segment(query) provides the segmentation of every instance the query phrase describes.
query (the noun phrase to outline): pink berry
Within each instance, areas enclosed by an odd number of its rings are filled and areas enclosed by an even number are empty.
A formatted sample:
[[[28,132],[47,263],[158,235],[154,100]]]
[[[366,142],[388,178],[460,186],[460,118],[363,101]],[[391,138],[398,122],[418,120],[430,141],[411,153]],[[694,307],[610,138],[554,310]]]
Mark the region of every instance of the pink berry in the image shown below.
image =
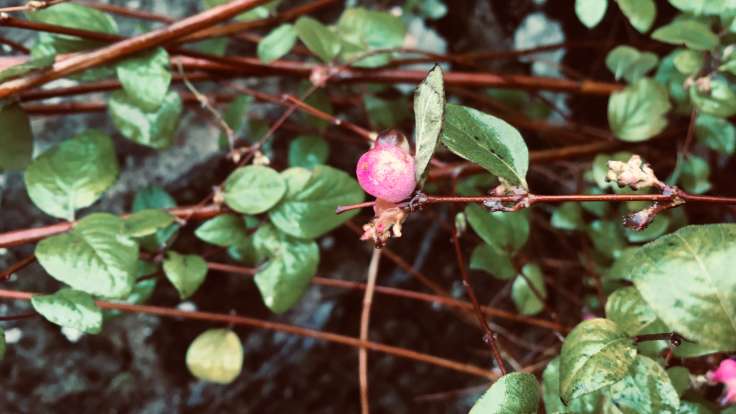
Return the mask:
[[[416,187],[414,158],[400,146],[405,137],[399,131],[391,130],[381,134],[373,148],[361,156],[356,167],[357,178],[363,190],[377,198],[395,203],[404,200],[410,196]]]

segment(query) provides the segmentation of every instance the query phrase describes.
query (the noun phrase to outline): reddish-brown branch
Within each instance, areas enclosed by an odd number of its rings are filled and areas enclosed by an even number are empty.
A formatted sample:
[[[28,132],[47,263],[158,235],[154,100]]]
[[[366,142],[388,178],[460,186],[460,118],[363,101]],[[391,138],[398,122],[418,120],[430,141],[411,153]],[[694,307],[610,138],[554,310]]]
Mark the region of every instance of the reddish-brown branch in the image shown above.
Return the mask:
[[[494,380],[499,377],[494,373],[476,366],[421,353],[411,350],[370,341],[362,341],[356,338],[344,335],[309,329],[293,325],[231,314],[221,314],[198,311],[185,311],[173,308],[102,301],[97,301],[97,306],[103,309],[113,309],[130,313],[147,314],[171,318],[196,320],[233,325],[248,326],[260,329],[287,333],[326,341],[357,348],[364,347],[370,350],[384,353],[407,359],[410,359],[477,376]],[[4,298],[20,300],[30,300],[35,293],[19,291],[0,290],[0,298]]]
[[[4,281],[7,280],[15,273],[33,263],[36,259],[35,254],[31,254],[18,261],[0,273],[0,281]]]
[[[374,249],[368,269],[366,288],[364,294],[361,316],[359,338],[363,341],[368,341],[370,318],[373,297],[375,289],[381,254],[380,249]],[[367,351],[364,347],[359,350],[359,382],[360,388],[361,414],[369,414],[368,379]]]
[[[5,38],[1,38],[0,36],[0,44],[4,44],[17,51],[21,53],[26,54],[30,53],[30,50],[21,44],[12,40]]]
[[[86,6],[102,11],[126,17],[129,17],[144,20],[156,21],[168,24],[173,23],[175,19],[150,12],[142,10],[133,9],[121,6],[99,2],[87,1],[79,2]]]

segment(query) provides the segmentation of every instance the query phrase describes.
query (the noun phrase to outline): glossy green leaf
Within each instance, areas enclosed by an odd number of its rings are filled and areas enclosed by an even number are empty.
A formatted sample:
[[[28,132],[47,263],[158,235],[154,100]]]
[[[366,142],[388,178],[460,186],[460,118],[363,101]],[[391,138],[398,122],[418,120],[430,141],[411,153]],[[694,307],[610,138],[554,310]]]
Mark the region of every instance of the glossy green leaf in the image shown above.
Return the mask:
[[[117,76],[124,90],[131,101],[144,111],[149,112],[154,112],[161,106],[167,95],[172,76],[169,69],[169,56],[165,49],[160,47],[134,56],[119,62],[116,66]]]
[[[575,13],[579,20],[588,28],[592,28],[598,25],[605,15],[608,5],[608,0],[575,0]]]
[[[441,140],[452,152],[463,158],[478,164],[493,174],[506,180],[512,184],[527,188],[525,177],[528,169],[529,156],[525,142],[518,131],[503,120],[468,107],[452,104],[446,104],[445,124]]]
[[[584,223],[582,215],[582,210],[579,204],[572,202],[562,204],[554,210],[551,219],[551,225],[555,228],[565,230],[579,230],[584,228]]]
[[[125,225],[126,233],[132,237],[141,237],[153,234],[159,229],[167,227],[175,221],[175,219],[170,213],[165,210],[159,209],[143,209],[132,214],[125,219]]]
[[[324,139],[318,136],[307,135],[309,136],[301,136],[294,139],[290,142],[288,156],[289,166],[294,167],[301,167],[309,169],[316,167],[318,165],[325,164],[329,156],[329,145]]]
[[[34,309],[49,321],[60,326],[75,329],[92,334],[96,334],[100,332],[102,328],[102,312],[96,305],[93,298],[87,293],[68,288],[63,288],[58,291],[49,295],[37,295],[32,297],[31,302]]]
[[[716,414],[705,406],[699,403],[688,401],[681,401],[680,407],[678,413],[679,414]],[[736,413],[736,408],[732,407],[721,412],[721,414],[732,414]]]
[[[678,396],[682,396],[687,389],[691,387],[691,382],[689,370],[683,366],[675,366],[667,369],[666,372],[669,378],[672,385],[677,392]]]
[[[701,158],[692,154],[685,158],[680,160],[680,174],[678,182],[685,191],[696,194],[701,194],[710,190],[711,186],[709,179],[710,173],[710,168],[708,162]]]
[[[645,356],[638,355],[632,366],[630,373],[622,380],[611,386],[610,393],[612,400],[624,414],[677,414],[680,406],[679,397],[666,372],[657,362]]]
[[[705,61],[705,56],[704,52],[687,49],[681,49],[676,52],[673,62],[678,71],[686,75],[693,75],[698,73],[703,68]]]
[[[129,294],[134,282],[138,256],[138,245],[126,236],[124,221],[116,216],[105,213],[93,213],[79,221],[71,231],[47,238],[38,243],[35,253],[40,264],[51,276],[75,289],[94,295],[115,298],[125,297]]]
[[[295,22],[295,29],[298,36],[308,49],[326,63],[330,62],[339,54],[341,47],[341,42],[339,37],[328,28],[318,21],[310,17],[302,16]]]
[[[119,91],[112,94],[108,102],[108,110],[115,125],[122,135],[131,140],[143,145],[158,149],[169,147],[172,143],[179,121],[182,110],[182,103],[178,93],[172,91],[167,94],[161,104],[156,110],[148,112],[137,105],[135,101],[124,92]]]
[[[730,155],[734,154],[736,147],[736,129],[732,123],[725,119],[705,114],[698,114],[695,126],[695,135],[699,141],[710,148],[723,154]]]
[[[256,249],[270,259],[265,266],[260,267],[255,277],[255,282],[267,307],[275,313],[282,313],[288,310],[296,304],[307,288],[311,279],[315,275],[319,261],[319,248],[315,242],[296,239],[281,232],[271,225],[265,225],[260,227],[254,236],[254,244]]]
[[[297,38],[297,33],[292,24],[282,24],[273,30],[258,43],[257,52],[258,56],[263,63],[270,63],[286,55],[293,47]]]
[[[163,188],[152,186],[137,192],[133,200],[132,207],[133,213],[148,209],[166,209],[176,207],[176,201]],[[170,238],[174,236],[180,227],[180,224],[172,224],[167,227],[155,231],[155,234],[143,237],[138,240],[141,247],[151,252],[158,252],[160,248],[166,246]]]
[[[252,166],[241,167],[232,172],[225,182],[224,187],[224,199],[226,204],[235,211],[246,214],[257,214],[262,213],[270,209],[279,202],[286,192],[286,184],[278,172],[269,167],[252,165]]]
[[[616,0],[617,4],[632,26],[641,33],[647,32],[651,28],[656,16],[656,6],[654,0]]]
[[[609,400],[605,396],[603,392],[597,392],[589,393],[578,398],[574,399],[567,404],[563,403],[560,397],[560,371],[559,367],[560,361],[560,357],[554,357],[548,364],[543,373],[543,397],[545,409],[548,414],[614,414],[615,412],[608,412],[611,405]]]
[[[98,131],[90,130],[53,147],[34,159],[26,170],[24,179],[29,196],[35,205],[46,213],[55,217],[72,220],[75,210],[92,205],[116,180],[118,173],[118,164],[112,140],[106,135]]]
[[[662,237],[639,248],[627,259],[631,264],[626,269],[644,299],[664,323],[673,330],[702,345],[715,347],[723,351],[736,350],[736,282],[732,276],[732,258],[736,252],[736,224],[718,224],[716,225],[688,226]]]
[[[658,83],[651,79],[643,78],[622,90],[611,95],[608,105],[608,118],[611,129],[617,137],[624,141],[635,142],[646,140],[660,133],[667,125],[666,115],[671,107],[666,90]]]
[[[269,211],[269,218],[280,230],[294,237],[309,239],[316,238],[337,227],[355,215],[357,211],[348,212],[339,215],[335,213],[337,206],[359,203],[364,200],[364,193],[354,178],[342,171],[328,166],[318,165],[311,171],[300,169],[291,169],[292,179],[286,179],[288,189],[284,198],[276,207]]]
[[[652,33],[652,38],[660,41],[666,43],[678,45],[683,45],[690,49],[706,51],[715,48],[719,43],[718,37],[712,32],[708,26],[694,19],[677,19],[666,25],[659,28]]]
[[[634,361],[636,356],[636,349],[631,339],[612,321],[600,318],[583,321],[572,330],[566,338],[563,344],[560,356],[560,391],[562,400],[568,402],[576,398],[616,383],[625,377]]]
[[[488,244],[494,247],[498,250],[512,253],[517,251],[526,244],[529,234],[529,230],[528,213],[524,210],[513,212],[490,212],[476,204],[470,204],[465,208],[465,213],[468,221],[475,232]]]
[[[31,161],[33,153],[33,136],[29,117],[18,103],[13,103],[4,105],[0,103],[0,149],[0,171],[15,170],[21,170],[27,166]]]
[[[639,334],[646,328],[656,322],[658,318],[651,307],[645,302],[635,287],[630,286],[618,289],[609,296],[605,307],[606,317],[616,323],[622,331],[631,336]]]
[[[697,84],[690,87],[689,91],[691,100],[696,108],[703,113],[723,118],[727,118],[736,115],[736,93],[730,83],[725,79],[721,77],[716,77],[711,79],[710,84],[708,89],[701,89]]]
[[[527,263],[522,269],[522,273],[525,277],[519,275],[513,282],[511,296],[514,303],[521,314],[526,315],[534,315],[540,312],[544,309],[544,304],[543,300],[546,299],[547,293],[541,268],[537,265],[532,263]]]
[[[508,413],[523,414],[537,414],[540,397],[539,386],[534,375],[528,373],[516,372],[505,375],[495,382],[474,405],[468,414],[504,414]]]
[[[163,269],[167,278],[174,286],[177,290],[181,299],[187,299],[199,288],[204,281],[207,273],[207,264],[201,256],[197,255],[183,255],[173,251],[169,251],[163,263]]]
[[[731,0],[669,0],[670,4],[684,12],[687,12],[696,15],[717,15],[729,11],[733,12],[734,8],[736,8],[736,4]]]
[[[243,218],[233,214],[224,214],[211,219],[200,225],[195,231],[195,236],[208,243],[224,247],[235,245],[239,245],[244,242],[248,234]]]
[[[368,51],[379,49],[388,49],[397,48],[403,45],[406,29],[402,19],[388,12],[358,8],[347,8],[342,14],[335,27],[343,43],[341,58],[347,62],[351,62],[353,66],[364,67],[377,67],[385,64],[392,58],[390,53],[373,54],[364,57]]]
[[[470,269],[484,271],[499,279],[508,280],[517,275],[517,271],[512,262],[509,254],[487,244],[483,243],[475,248],[472,252],[469,265]]]
[[[118,29],[114,19],[108,14],[92,8],[69,2],[59,4],[27,13],[27,17],[31,21],[109,34],[118,34]],[[66,53],[100,46],[104,43],[64,34],[47,35],[51,46],[59,53]]]
[[[658,58],[656,54],[649,52],[641,52],[631,46],[621,45],[610,51],[606,57],[606,64],[609,69],[614,75],[616,79],[623,79],[631,83],[635,82],[641,78],[648,72],[657,66]]]
[[[239,375],[242,368],[244,356],[243,348],[240,340],[236,333],[229,329],[209,329],[201,334],[190,344],[186,354],[186,364],[192,375],[202,380],[216,383],[225,384],[233,382]]]
[[[415,174],[417,183],[422,182],[428,166],[437,146],[444,119],[445,96],[442,70],[440,66],[435,66],[417,88],[414,97],[414,112],[415,122],[414,135],[416,148],[415,153]]]

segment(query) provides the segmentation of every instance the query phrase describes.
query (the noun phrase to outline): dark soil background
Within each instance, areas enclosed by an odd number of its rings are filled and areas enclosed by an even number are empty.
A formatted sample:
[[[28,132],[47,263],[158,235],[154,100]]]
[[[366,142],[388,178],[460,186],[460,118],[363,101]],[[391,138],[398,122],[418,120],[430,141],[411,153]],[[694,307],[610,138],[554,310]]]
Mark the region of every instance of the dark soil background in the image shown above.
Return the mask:
[[[212,325],[140,315],[126,315],[107,321],[102,334],[71,341],[56,326],[37,319],[2,323],[13,340],[0,367],[0,413],[359,413],[357,351],[342,346],[283,334],[236,327],[245,348],[245,363],[239,379],[226,387],[194,380],[183,362],[190,340]],[[559,23],[566,41],[601,41],[600,49],[579,49],[568,53],[562,63],[598,80],[612,80],[603,63],[608,41],[626,42],[632,35],[620,15],[609,19],[593,31],[588,31],[575,19],[572,1],[445,0],[450,13],[440,21],[428,22],[448,43],[448,52],[513,49],[516,30],[528,15],[538,12]],[[229,172],[216,145],[218,133],[200,113],[190,111],[179,130],[180,147],[158,153],[116,138],[123,172],[119,183],[91,210],[127,212],[134,193],[148,185],[163,185],[182,204],[197,202]],[[376,353],[369,353],[370,399],[375,413],[464,413],[487,386],[482,380],[448,370]],[[372,340],[484,366],[491,363],[478,329],[447,309],[425,303],[378,295],[374,299],[370,335]],[[210,272],[205,284],[190,301],[197,309],[281,320],[301,326],[357,336],[363,293],[312,287],[295,309],[280,317],[268,314],[253,283],[239,276]],[[455,214],[443,207],[432,208],[430,212],[412,215],[402,238],[391,242],[389,246],[414,266],[462,297],[463,292],[447,232],[440,224]],[[320,275],[363,281],[372,248],[344,226],[321,239]],[[19,174],[0,175],[0,232],[53,222],[30,203]],[[43,147],[90,127],[100,128],[116,136],[105,113],[35,119],[33,128]],[[590,124],[606,125],[606,97],[577,96],[566,100],[572,114]],[[19,290],[49,292],[60,286],[36,264],[18,273],[5,287]],[[508,298],[508,286],[480,273],[473,275],[479,297],[504,309],[514,309]],[[117,1],[110,2],[183,17],[196,12],[199,1]],[[385,258],[379,273],[379,284],[423,291],[423,287]],[[559,237],[540,228],[531,241],[528,253],[576,255],[560,246],[556,252],[548,247]],[[359,148],[333,145],[330,164],[351,170]],[[150,303],[172,307],[180,304],[174,289],[161,279]],[[535,344],[545,332],[517,324],[497,321],[505,331]],[[248,86],[271,91],[296,92],[295,82],[253,79]],[[179,251],[200,253],[204,247],[191,236],[193,225],[185,229],[176,246]],[[529,74],[530,64],[487,61],[488,70]],[[31,245],[0,252],[0,269],[33,252]],[[0,315],[22,313],[31,309],[26,302],[0,301]],[[545,173],[531,172],[530,179],[538,192],[553,188]],[[286,132],[275,140],[276,168],[284,155]],[[341,9],[322,10],[316,17],[329,23],[339,16]],[[578,314],[565,314],[566,303],[552,303],[569,324],[579,319]],[[1,28],[2,35],[23,40],[33,35]],[[281,111],[269,108],[259,116],[272,121]],[[383,7],[397,2],[361,1],[359,5]],[[136,22],[119,17],[122,32],[134,26]],[[661,3],[658,20],[668,20],[668,9]],[[530,146],[540,147],[533,134],[524,134]],[[672,144],[662,144],[656,151],[675,151]],[[559,284],[575,275],[553,275]],[[542,209],[534,220],[548,220]],[[620,14],[612,3],[607,14]],[[354,221],[361,224],[369,218],[364,214]],[[465,240],[466,256],[473,244]],[[514,347],[507,338],[503,346]]]

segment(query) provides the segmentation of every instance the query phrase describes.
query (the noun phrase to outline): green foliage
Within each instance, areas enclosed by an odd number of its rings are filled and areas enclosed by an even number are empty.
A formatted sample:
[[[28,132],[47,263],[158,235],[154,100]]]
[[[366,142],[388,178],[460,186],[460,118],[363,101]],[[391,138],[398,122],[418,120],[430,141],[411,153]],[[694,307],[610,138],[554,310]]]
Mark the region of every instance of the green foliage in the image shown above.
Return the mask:
[[[468,221],[475,232],[489,245],[502,252],[514,253],[524,246],[529,236],[529,231],[528,212],[524,210],[512,213],[504,212],[490,212],[476,204],[470,204],[465,208],[465,213]]]
[[[172,224],[175,219],[171,214],[164,210],[158,209],[143,209],[132,214],[125,219],[125,225],[126,233],[132,237],[141,237],[154,234],[160,229],[165,228]]]
[[[716,15],[729,12],[729,8],[734,6],[733,0],[669,0],[670,4],[684,12],[691,13],[695,15]]]
[[[588,28],[592,28],[598,25],[603,18],[606,12],[608,4],[608,0],[575,0],[575,13],[579,20]]]
[[[119,62],[116,66],[117,76],[125,92],[132,102],[145,112],[154,112],[161,106],[167,96],[167,93],[172,76],[168,68],[169,62],[169,56],[165,49],[157,48]]]
[[[676,19],[670,23],[655,30],[652,34],[652,38],[669,44],[682,45],[694,50],[709,50],[715,48],[719,43],[719,39],[710,29],[707,25],[693,19]]]
[[[729,259],[736,251],[736,226],[729,224],[689,226],[664,236],[637,249],[634,254],[627,256],[625,267],[639,292],[658,317],[670,328],[699,344],[729,351],[736,349],[736,310],[734,293],[736,289],[731,273]]]
[[[279,202],[286,192],[286,184],[279,173],[271,168],[263,166],[246,166],[237,169],[231,173],[225,182],[223,192],[225,203],[235,211],[246,214],[258,214],[267,211]]]
[[[644,300],[635,287],[625,287],[617,290],[609,296],[605,307],[606,317],[617,324],[620,329],[628,335],[632,336],[640,334],[643,330],[655,323],[658,319],[655,313]]]
[[[110,15],[92,8],[73,3],[67,2],[27,13],[27,17],[31,21],[109,34],[118,34],[117,24]],[[47,43],[56,53],[67,53],[100,46],[100,42],[80,38],[75,36],[59,34],[44,34]]]
[[[95,335],[101,331],[103,319],[101,310],[96,305],[93,299],[89,294],[69,288],[63,288],[53,294],[32,296],[31,303],[34,309],[49,321],[60,326],[74,329]]]
[[[509,183],[527,188],[526,177],[529,161],[528,150],[523,139],[517,130],[503,120],[468,107],[452,104],[446,104],[445,126],[442,132],[441,140],[452,152],[463,158],[478,164],[493,174],[508,181]]]
[[[132,205],[132,209],[134,213],[149,209],[163,209],[176,207],[176,201],[163,189],[159,187],[148,187],[136,193]],[[171,224],[167,227],[156,230],[154,234],[142,237],[138,240],[141,247],[149,251],[156,252],[168,242],[176,233],[180,226],[179,224]]]
[[[622,78],[631,83],[635,82],[641,78],[648,72],[657,66],[658,58],[656,54],[649,52],[641,52],[634,48],[629,46],[618,46],[609,52],[606,58],[606,64],[617,80]]]
[[[695,135],[699,141],[708,147],[725,155],[732,155],[736,147],[736,129],[732,123],[725,119],[705,114],[698,114],[695,126]]]
[[[24,179],[29,196],[35,205],[49,215],[73,221],[75,210],[89,206],[99,199],[103,192],[115,182],[118,174],[118,165],[112,140],[106,135],[98,131],[90,130],[53,147],[34,159],[26,170]]]
[[[678,165],[680,171],[679,179],[678,181],[684,190],[696,194],[706,193],[712,187],[709,181],[710,169],[709,164],[703,159],[694,155],[689,155],[688,157],[681,159]]]
[[[414,100],[414,108],[415,126],[414,131],[416,148],[415,155],[415,176],[418,183],[422,182],[428,166],[437,146],[444,119],[445,95],[442,70],[440,66],[435,66],[429,73],[425,79],[416,89]]]
[[[119,91],[112,94],[108,102],[108,110],[114,124],[122,135],[133,141],[143,145],[158,149],[166,148],[171,146],[179,121],[182,110],[182,103],[178,93],[172,91],[165,95],[161,104],[149,112],[138,106],[138,101],[133,99],[127,92]]]
[[[408,0],[404,2],[402,7],[404,12],[412,12],[424,17],[435,20],[444,17],[447,13],[447,7],[442,0]]]
[[[318,165],[311,171],[299,168],[292,168],[282,173],[288,189],[282,200],[269,213],[269,217],[272,223],[283,232],[297,238],[310,239],[316,238],[337,227],[355,215],[357,211],[348,212],[338,215],[334,213],[338,206],[359,203],[363,201],[364,195],[356,180],[344,172],[329,166]]]
[[[243,244],[248,235],[248,231],[245,225],[243,218],[233,214],[224,214],[211,219],[200,225],[195,231],[195,236],[208,243],[224,247]]]
[[[641,33],[647,32],[651,27],[656,16],[656,6],[654,0],[616,0],[617,4],[632,26]]]
[[[490,387],[473,406],[468,414],[503,414],[508,413],[529,414],[533,414],[537,413],[540,398],[539,391],[539,386],[534,375],[528,373],[514,372],[503,376]]]
[[[611,406],[610,401],[602,392],[595,392],[584,395],[571,401],[567,404],[563,403],[560,397],[560,358],[555,356],[548,364],[543,373],[543,397],[545,409],[548,414],[593,414],[606,413]]]
[[[285,312],[295,305],[301,297],[308,286],[311,278],[315,275],[319,261],[319,249],[315,241],[306,241],[297,239],[282,232],[270,225],[263,225],[255,233],[253,242],[256,250],[259,254],[268,258],[268,262],[257,271],[255,278],[255,282],[267,307],[275,313],[281,313]]]
[[[204,281],[207,273],[207,264],[201,256],[197,255],[183,255],[173,251],[169,251],[163,264],[163,269],[167,278],[174,286],[177,290],[181,299],[186,299],[195,293]]]
[[[373,67],[382,66],[391,59],[391,53],[371,53],[367,56],[371,50],[397,48],[402,46],[406,32],[405,26],[400,18],[386,12],[369,10],[362,8],[347,8],[340,17],[335,27],[342,44],[341,58],[354,66],[363,67]]]
[[[329,156],[329,145],[324,139],[318,136],[308,135],[294,138],[289,145],[288,159],[290,167],[300,167],[310,169],[320,165],[325,164]]]
[[[297,33],[293,25],[289,24],[282,24],[273,30],[259,42],[257,50],[258,57],[265,63],[270,63],[286,55],[293,47],[297,38]]]
[[[242,345],[239,338],[235,332],[229,329],[209,329],[201,334],[190,344],[186,354],[186,364],[191,374],[202,380],[222,384],[232,383],[239,375],[242,369],[244,354]]]
[[[394,128],[399,125],[409,116],[409,112],[403,99],[397,100],[387,100],[367,94],[363,96],[363,104],[367,113],[370,123],[375,129],[380,130]]]
[[[671,108],[666,90],[652,79],[644,78],[611,95],[608,105],[608,118],[610,127],[616,136],[622,140],[632,142],[644,141],[660,133],[667,126],[666,114]]]
[[[35,254],[40,264],[51,276],[75,289],[94,295],[112,298],[119,298],[127,296],[133,287],[138,257],[138,245],[125,235],[125,223],[120,217],[105,213],[94,213],[80,220],[71,231],[45,239],[38,243]]]
[[[582,215],[582,210],[579,204],[570,202],[562,204],[554,210],[551,219],[551,225],[555,228],[563,230],[579,230],[584,228],[584,221]]]
[[[341,49],[341,39],[327,27],[318,21],[310,17],[302,16],[295,22],[295,30],[299,38],[305,45],[308,49],[326,63],[330,62],[337,56]]]
[[[610,391],[613,403],[625,414],[647,414],[678,413],[680,402],[679,397],[666,372],[657,362],[645,356],[638,355],[635,360],[628,375],[622,380],[612,385]]]
[[[678,71],[686,75],[693,75],[698,73],[703,67],[705,63],[705,57],[703,52],[687,49],[682,49],[675,52],[674,58],[673,62]]]
[[[624,378],[635,360],[637,352],[632,340],[620,329],[616,323],[607,319],[592,319],[581,322],[566,338],[563,344],[560,356],[560,394],[563,401],[569,402],[574,399],[601,389],[617,382]]]
[[[254,98],[248,95],[239,95],[228,104],[223,114],[223,118],[226,123],[234,132],[235,136],[240,137],[244,135],[248,130],[249,125],[247,115]],[[223,131],[220,136],[220,143],[226,143],[227,137]],[[249,137],[251,141],[257,137]]]
[[[9,170],[22,170],[30,163],[33,153],[33,136],[29,118],[19,104],[15,103],[2,105],[0,102],[0,149],[0,171]]]
[[[25,75],[34,70],[46,68],[52,65],[55,60],[55,54],[45,54],[47,55],[32,56],[24,62],[20,64],[11,66],[4,69],[0,70],[0,82],[4,82],[11,79]]]
[[[691,382],[689,370],[683,366],[675,366],[667,369],[666,372],[672,385],[677,392],[678,396],[682,396],[687,389],[691,387]]]
[[[499,279],[508,280],[517,275],[517,271],[512,262],[510,256],[507,252],[500,251],[495,247],[484,243],[475,247],[471,255],[469,265],[470,269],[484,271]]]
[[[708,87],[702,87],[698,85],[694,85],[689,88],[690,97],[694,106],[703,113],[723,118],[727,118],[736,115],[736,93],[730,83],[725,79],[721,77],[715,77],[710,80]]]
[[[522,275],[517,276],[512,286],[511,298],[521,314],[526,315],[534,315],[542,311],[544,304],[543,300],[546,299],[547,293],[541,268],[537,264],[529,263],[522,268]]]

